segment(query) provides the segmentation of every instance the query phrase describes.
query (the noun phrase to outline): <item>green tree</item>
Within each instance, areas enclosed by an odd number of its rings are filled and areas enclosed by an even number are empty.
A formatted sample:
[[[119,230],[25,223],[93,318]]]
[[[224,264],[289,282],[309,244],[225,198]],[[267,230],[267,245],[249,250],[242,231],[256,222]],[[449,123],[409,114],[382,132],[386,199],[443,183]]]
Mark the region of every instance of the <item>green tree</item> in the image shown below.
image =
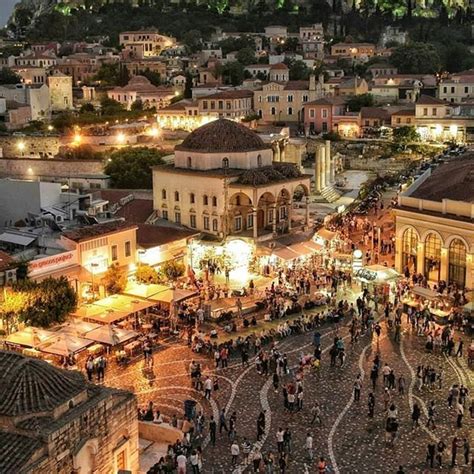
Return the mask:
[[[87,102],[82,105],[80,109],[80,113],[91,113],[95,112],[95,108],[93,104],[89,102]]]
[[[438,72],[441,66],[441,61],[438,52],[432,43],[412,43],[410,44],[401,46],[395,49],[391,55],[390,60],[398,69],[400,73],[411,73],[432,74]]]
[[[97,151],[90,145],[86,144],[82,144],[74,147],[68,148],[64,153],[64,158],[72,160],[94,160],[98,161],[103,159],[103,154]]]
[[[162,153],[154,148],[140,147],[135,148],[127,147],[112,153],[105,167],[105,173],[110,176],[112,186],[121,189],[152,189],[152,176],[151,167],[158,165],[163,164]]]
[[[143,111],[144,109],[143,103],[141,99],[138,99],[132,103],[131,106],[131,111],[135,111],[135,112],[139,111]]]
[[[114,86],[118,85],[119,65],[116,63],[103,63],[97,72],[93,77],[93,80],[98,81],[103,85],[107,85]]]
[[[141,264],[136,268],[135,276],[136,280],[140,283],[151,284],[155,284],[160,282],[160,278],[158,273],[155,269],[148,265]]]
[[[309,77],[311,71],[303,61],[298,60],[296,61],[288,61],[289,72],[289,76],[290,80],[307,80]]]
[[[352,112],[359,112],[362,107],[369,107],[374,105],[374,99],[373,95],[369,93],[364,93],[366,94],[361,94],[350,97],[347,102],[348,109]]]
[[[68,112],[61,112],[53,117],[52,122],[53,127],[57,130],[60,131],[64,131],[64,130],[72,128],[74,124],[74,117],[72,113]]]
[[[104,97],[101,101],[101,110],[103,115],[114,115],[123,111],[124,107],[117,101],[113,99],[106,97]]]
[[[103,282],[106,289],[107,293],[112,295],[120,293],[124,291],[126,287],[127,283],[127,277],[126,273],[118,264],[114,264],[109,267],[103,278]]]
[[[148,67],[144,70],[140,71],[140,75],[141,75],[147,78],[153,85],[157,86],[161,85],[161,77],[159,73],[154,71],[151,71]]]
[[[184,33],[183,38],[183,42],[186,46],[189,52],[193,53],[202,50],[202,34],[199,30],[193,29]]]
[[[67,316],[77,308],[77,295],[65,276],[57,279],[53,278],[48,278],[39,283],[31,280],[25,280],[17,283],[12,289],[23,296],[27,301],[18,314],[19,320],[28,325],[40,327],[47,327],[64,322]]]
[[[419,135],[414,126],[405,126],[401,127],[393,129],[393,141],[396,148],[401,150],[405,150],[410,143],[417,142],[420,140]]]
[[[20,76],[9,68],[3,68],[1,69],[0,70],[0,84],[16,84],[21,83],[22,79],[21,76]]]
[[[167,279],[173,281],[184,275],[185,267],[183,263],[175,260],[165,262],[161,267],[160,270]]]
[[[224,84],[229,84],[235,86],[242,84],[245,77],[245,72],[244,67],[241,63],[237,61],[232,61],[234,62],[229,62],[223,65],[217,65],[217,72],[218,76],[222,77]]]
[[[238,51],[236,57],[237,61],[246,66],[247,65],[254,64],[256,60],[255,53],[254,49],[250,48],[249,46]]]

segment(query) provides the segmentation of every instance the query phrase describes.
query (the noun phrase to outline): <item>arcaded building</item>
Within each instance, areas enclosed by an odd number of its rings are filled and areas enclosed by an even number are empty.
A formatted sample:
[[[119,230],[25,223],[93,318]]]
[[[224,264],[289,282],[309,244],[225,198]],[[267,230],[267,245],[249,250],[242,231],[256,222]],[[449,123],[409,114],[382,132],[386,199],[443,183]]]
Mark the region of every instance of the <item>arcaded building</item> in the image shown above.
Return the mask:
[[[412,272],[421,273],[431,282],[444,281],[457,284],[461,288],[473,289],[474,280],[474,156],[471,154],[440,166],[434,171],[428,170],[403,193],[399,197],[398,205],[395,209],[396,223],[396,269],[402,273],[407,268]]]
[[[44,473],[107,474],[125,470],[138,473],[138,427],[136,397],[131,393],[86,383],[83,375],[76,371],[64,370],[55,367],[42,360],[27,357],[15,352],[0,351],[0,473]]]
[[[265,144],[257,134],[241,124],[225,119],[218,119],[195,130],[179,145],[175,147],[174,164],[154,167],[153,172],[154,207],[157,216],[224,239],[230,235],[250,237],[255,240],[269,238],[283,228],[285,232],[290,232],[297,225],[307,225],[309,217],[307,199],[310,188],[310,176],[303,175],[294,164],[273,161],[273,152],[270,144]],[[293,210],[296,200],[306,211],[304,219],[296,222],[293,217]]]

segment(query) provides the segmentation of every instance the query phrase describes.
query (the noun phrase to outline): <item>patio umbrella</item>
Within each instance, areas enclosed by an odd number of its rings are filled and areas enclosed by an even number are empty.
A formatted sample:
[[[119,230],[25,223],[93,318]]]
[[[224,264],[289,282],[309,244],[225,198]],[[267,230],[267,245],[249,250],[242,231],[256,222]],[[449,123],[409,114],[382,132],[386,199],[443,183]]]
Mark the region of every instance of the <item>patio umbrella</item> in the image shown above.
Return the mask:
[[[55,334],[53,332],[33,327],[28,327],[23,330],[12,334],[7,337],[6,342],[10,344],[19,345],[25,347],[36,348],[47,340]]]
[[[116,328],[110,325],[102,326],[89,332],[84,335],[85,338],[100,343],[112,346],[114,346],[135,338],[139,336],[139,334],[133,331],[125,330],[120,328]]]
[[[54,337],[49,340],[40,346],[39,349],[42,352],[66,357],[73,354],[80,352],[92,344],[92,341],[85,339],[77,337],[65,335],[60,335],[56,338]]]

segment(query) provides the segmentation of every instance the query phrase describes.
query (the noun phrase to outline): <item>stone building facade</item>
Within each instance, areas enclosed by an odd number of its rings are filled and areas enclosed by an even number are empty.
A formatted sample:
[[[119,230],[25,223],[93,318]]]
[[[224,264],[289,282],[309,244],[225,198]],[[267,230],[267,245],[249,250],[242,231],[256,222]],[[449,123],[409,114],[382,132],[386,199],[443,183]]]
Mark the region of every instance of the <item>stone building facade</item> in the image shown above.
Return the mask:
[[[302,175],[298,168],[290,163],[273,162],[274,155],[271,144],[265,144],[258,135],[241,124],[225,119],[219,119],[197,129],[175,148],[175,159],[173,165],[158,166],[153,169],[154,208],[158,216],[206,233],[225,238],[231,235],[249,237],[255,241],[273,237],[278,229],[284,228],[289,233],[294,227],[293,215],[294,201],[301,200],[306,213],[301,225],[308,225],[309,219],[308,197],[310,188],[310,179],[308,175]]]
[[[30,358],[14,352],[0,351],[0,383],[2,387],[2,398],[0,402],[0,472],[43,473],[57,474],[62,473],[88,474],[93,472],[102,474],[127,470],[133,472],[138,472],[138,429],[136,397],[128,392],[88,384],[79,372],[59,369],[41,360]]]
[[[443,165],[432,173],[428,170],[410,187],[400,195],[398,205],[395,209],[396,225],[396,248],[395,263],[397,271],[404,272],[407,268],[411,272],[421,273],[431,282],[445,281],[449,283],[455,283],[458,287],[472,289],[474,283],[474,159],[472,155]]]

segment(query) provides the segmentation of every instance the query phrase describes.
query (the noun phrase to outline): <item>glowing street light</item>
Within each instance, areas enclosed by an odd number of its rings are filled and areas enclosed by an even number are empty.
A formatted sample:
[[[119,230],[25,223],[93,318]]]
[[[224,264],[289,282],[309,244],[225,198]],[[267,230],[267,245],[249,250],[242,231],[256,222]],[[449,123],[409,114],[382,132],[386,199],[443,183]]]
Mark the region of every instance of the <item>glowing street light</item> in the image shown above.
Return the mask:
[[[119,134],[118,132],[116,139],[118,144],[123,145],[126,141],[126,137],[124,133],[120,132]]]
[[[82,141],[82,137],[79,133],[75,133],[74,137],[73,138],[73,145],[77,146],[80,145],[81,141]]]
[[[156,138],[158,137],[160,133],[159,129],[155,126],[154,126],[150,128],[148,133],[151,137]]]
[[[17,143],[17,147],[20,152],[23,152],[25,150],[25,146],[26,147],[24,142],[22,141],[21,141]]]

